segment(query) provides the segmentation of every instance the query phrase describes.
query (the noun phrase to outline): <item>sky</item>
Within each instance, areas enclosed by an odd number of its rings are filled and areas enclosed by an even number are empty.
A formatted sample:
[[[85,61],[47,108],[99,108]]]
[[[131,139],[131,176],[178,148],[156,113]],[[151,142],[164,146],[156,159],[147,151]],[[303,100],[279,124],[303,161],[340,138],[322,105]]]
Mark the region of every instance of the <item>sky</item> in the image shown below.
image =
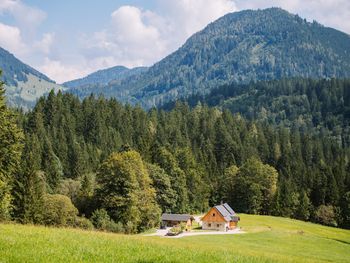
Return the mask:
[[[350,34],[350,0],[196,0],[49,0],[0,0],[0,46],[14,54],[18,58],[59,83],[82,77],[97,70],[118,65],[130,67],[141,66],[149,66],[175,51],[194,33],[202,29],[209,23],[228,13],[248,9],[261,9],[271,7],[280,7],[292,13],[297,14],[310,21],[315,20],[326,26],[332,27]]]

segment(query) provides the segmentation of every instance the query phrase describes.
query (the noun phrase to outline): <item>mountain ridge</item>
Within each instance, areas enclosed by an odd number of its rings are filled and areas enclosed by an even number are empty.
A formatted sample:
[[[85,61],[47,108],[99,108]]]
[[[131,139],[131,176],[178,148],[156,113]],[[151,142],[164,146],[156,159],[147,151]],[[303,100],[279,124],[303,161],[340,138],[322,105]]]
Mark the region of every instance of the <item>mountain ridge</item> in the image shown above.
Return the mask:
[[[206,94],[218,87],[234,83],[247,83],[251,81],[268,80],[297,77],[318,79],[338,77],[342,78],[350,77],[350,36],[337,30],[323,26],[316,22],[309,22],[298,16],[279,8],[270,8],[261,10],[246,10],[228,14],[209,24],[202,30],[191,36],[179,49],[150,67],[141,67],[130,69],[122,66],[118,66],[94,72],[83,78],[67,82],[61,86],[56,84],[43,74],[23,63],[4,49],[0,49],[0,68],[4,70],[3,78],[7,86],[7,95],[10,106],[21,106],[28,109],[33,106],[37,98],[47,93],[52,89],[70,92],[82,98],[86,97],[93,93],[116,98],[125,103],[138,104],[147,109],[153,107],[165,104],[176,99],[185,98],[195,94]]]
[[[21,61],[8,51],[0,47],[0,68],[2,71],[1,80],[5,83],[5,87],[7,100],[7,104],[12,107],[19,107],[25,110],[32,108],[35,104],[38,98],[46,94],[52,89],[56,91],[65,89],[59,85],[42,73]]]
[[[234,82],[242,83],[252,80],[266,80],[290,77],[325,78],[330,77],[350,77],[350,35],[331,28],[325,27],[316,22],[309,22],[280,8],[270,8],[262,10],[246,10],[228,14],[211,23],[206,27],[189,38],[183,46],[173,53],[156,63],[140,75],[134,78],[127,78],[118,83],[114,83],[101,88],[97,91],[109,97],[116,97],[122,101],[134,104],[139,103],[146,108],[159,105],[177,98],[185,97],[200,92],[205,93],[216,87]],[[75,91],[77,95],[83,97],[95,91],[91,89],[86,95]]]
[[[118,65],[110,68],[102,69],[87,75],[87,76],[77,79],[65,82],[62,85],[68,88],[75,88],[88,85],[107,85],[110,81],[120,80],[133,75],[138,74],[146,70],[148,67],[144,67],[126,68],[128,67]]]

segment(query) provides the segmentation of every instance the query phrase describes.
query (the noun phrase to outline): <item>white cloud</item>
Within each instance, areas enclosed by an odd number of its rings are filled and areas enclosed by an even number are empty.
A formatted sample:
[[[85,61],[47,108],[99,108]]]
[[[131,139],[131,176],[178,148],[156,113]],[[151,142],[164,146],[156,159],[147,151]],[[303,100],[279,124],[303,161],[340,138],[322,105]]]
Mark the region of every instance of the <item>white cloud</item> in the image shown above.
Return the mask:
[[[55,60],[51,60],[47,57],[45,57],[44,61],[41,65],[37,67],[39,71],[43,72],[45,74],[50,77],[54,77],[55,81],[59,83],[63,83],[65,81],[70,79],[74,79],[82,75],[86,75],[89,71],[87,69],[83,69],[82,65],[68,65],[59,61]]]
[[[42,38],[41,40],[35,42],[33,46],[39,51],[47,55],[50,53],[52,45],[53,45],[55,37],[55,34],[53,33],[45,33]]]
[[[34,37],[36,28],[45,20],[47,16],[45,12],[39,9],[26,5],[22,1],[18,0],[0,0],[0,13],[6,13],[12,15],[16,21],[17,26],[22,29],[22,31],[25,37],[32,38]]]
[[[122,6],[116,10],[111,15],[110,26],[98,32],[95,32],[92,38],[88,36],[84,36],[82,40],[85,60],[88,60],[89,68],[95,70],[101,65],[108,67],[118,65],[122,65],[130,67],[150,65],[158,61],[179,47],[189,36],[205,27],[208,23],[213,21],[225,14],[236,10],[234,2],[229,0],[196,0],[162,1],[158,0],[158,12],[140,9],[134,6]]]
[[[41,35],[37,33],[38,28],[46,18],[46,13],[39,9],[29,6],[18,0],[0,0],[0,16],[5,14],[10,16],[14,19],[15,26],[5,24],[0,22],[0,46],[11,52],[18,58],[32,66],[36,67],[38,64],[31,62],[33,60],[42,62],[45,56],[50,54],[55,35],[54,33],[45,33]]]
[[[122,6],[113,12],[111,15],[110,27],[95,33],[91,39],[86,35],[81,42],[89,44],[84,44],[84,54],[92,63],[103,64],[109,67],[118,64],[132,67],[136,65],[142,65],[151,63],[165,55],[167,50],[165,41],[162,37],[158,29],[150,20],[150,11],[145,11],[133,6]]]
[[[178,34],[182,35],[182,38],[186,38],[190,36],[194,33],[202,29],[209,23],[230,12],[238,11],[234,2],[230,0],[187,0],[169,1],[167,2],[159,0],[160,4],[165,11],[167,18],[172,25],[172,29]]]
[[[19,54],[20,55],[25,53],[27,48],[25,44],[22,42],[21,33],[20,29],[16,27],[6,25],[2,23],[0,23],[0,46],[4,48],[17,55]]]

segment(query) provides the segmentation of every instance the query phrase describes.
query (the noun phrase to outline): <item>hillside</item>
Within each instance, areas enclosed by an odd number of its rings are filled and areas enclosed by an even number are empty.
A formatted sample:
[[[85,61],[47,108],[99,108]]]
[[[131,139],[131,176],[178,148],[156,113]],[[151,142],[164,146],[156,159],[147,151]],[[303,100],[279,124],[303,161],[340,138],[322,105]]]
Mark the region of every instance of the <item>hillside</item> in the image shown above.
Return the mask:
[[[123,66],[116,66],[111,68],[100,70],[87,76],[83,78],[66,82],[62,84],[64,86],[68,88],[75,88],[79,87],[81,90],[84,86],[85,89],[98,88],[98,86],[108,85],[112,81],[116,82],[121,80],[144,72],[147,68],[143,67],[139,67],[131,69],[129,69]]]
[[[33,107],[37,99],[51,90],[63,90],[63,87],[60,86],[43,74],[22,62],[6,50],[0,48],[0,68],[2,72],[1,80],[4,81],[6,90],[7,102],[10,107],[21,107],[26,110]]]
[[[229,109],[234,115],[238,113],[250,120],[256,120],[269,123],[275,126],[280,125],[290,128],[294,128],[305,130],[310,128],[324,133],[328,132],[337,139],[339,143],[350,146],[350,80],[330,79],[316,80],[295,78],[293,79],[288,79],[268,81],[260,81],[255,83],[243,84],[233,84],[227,85],[214,89],[205,95],[194,95],[182,100],[192,107],[196,107],[199,103],[224,110]],[[175,107],[177,101],[173,101],[162,106],[163,109],[169,110]]]
[[[70,229],[60,229],[20,225],[0,225],[0,257],[3,262],[47,262],[48,257],[53,262],[349,262],[350,231],[327,227],[284,218],[246,215],[242,214],[240,226],[248,233],[238,235],[198,236],[175,239],[156,237],[147,237],[139,235],[118,235],[99,232],[92,232]],[[35,243],[35,251],[32,250]]]
[[[121,83],[113,83],[97,90],[93,88],[82,93],[75,89],[74,93],[80,96],[85,96],[91,93],[102,93],[109,97],[115,97],[125,102],[138,103],[147,108],[164,103],[179,97],[185,97],[191,94],[205,93],[216,87],[234,82],[243,83],[253,80],[263,80],[278,79],[284,77],[304,77],[315,78],[338,77],[350,77],[350,36],[334,29],[325,27],[316,22],[310,23],[296,15],[291,14],[279,8],[269,8],[269,9],[253,11],[249,10],[229,14],[208,25],[205,29],[195,34],[178,50],[154,65],[140,75],[124,79]]]

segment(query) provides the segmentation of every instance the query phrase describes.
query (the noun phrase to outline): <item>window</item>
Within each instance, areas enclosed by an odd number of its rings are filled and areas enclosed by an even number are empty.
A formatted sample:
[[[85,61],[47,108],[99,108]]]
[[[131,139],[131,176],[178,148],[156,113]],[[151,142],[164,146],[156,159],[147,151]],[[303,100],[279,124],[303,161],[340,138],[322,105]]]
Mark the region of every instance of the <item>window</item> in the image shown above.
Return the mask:
[[[210,224],[209,222],[208,227],[211,227],[211,223]]]
[[[212,217],[215,217],[215,213],[211,214],[214,216]]]
[[[220,224],[217,224],[218,229],[220,226]]]

